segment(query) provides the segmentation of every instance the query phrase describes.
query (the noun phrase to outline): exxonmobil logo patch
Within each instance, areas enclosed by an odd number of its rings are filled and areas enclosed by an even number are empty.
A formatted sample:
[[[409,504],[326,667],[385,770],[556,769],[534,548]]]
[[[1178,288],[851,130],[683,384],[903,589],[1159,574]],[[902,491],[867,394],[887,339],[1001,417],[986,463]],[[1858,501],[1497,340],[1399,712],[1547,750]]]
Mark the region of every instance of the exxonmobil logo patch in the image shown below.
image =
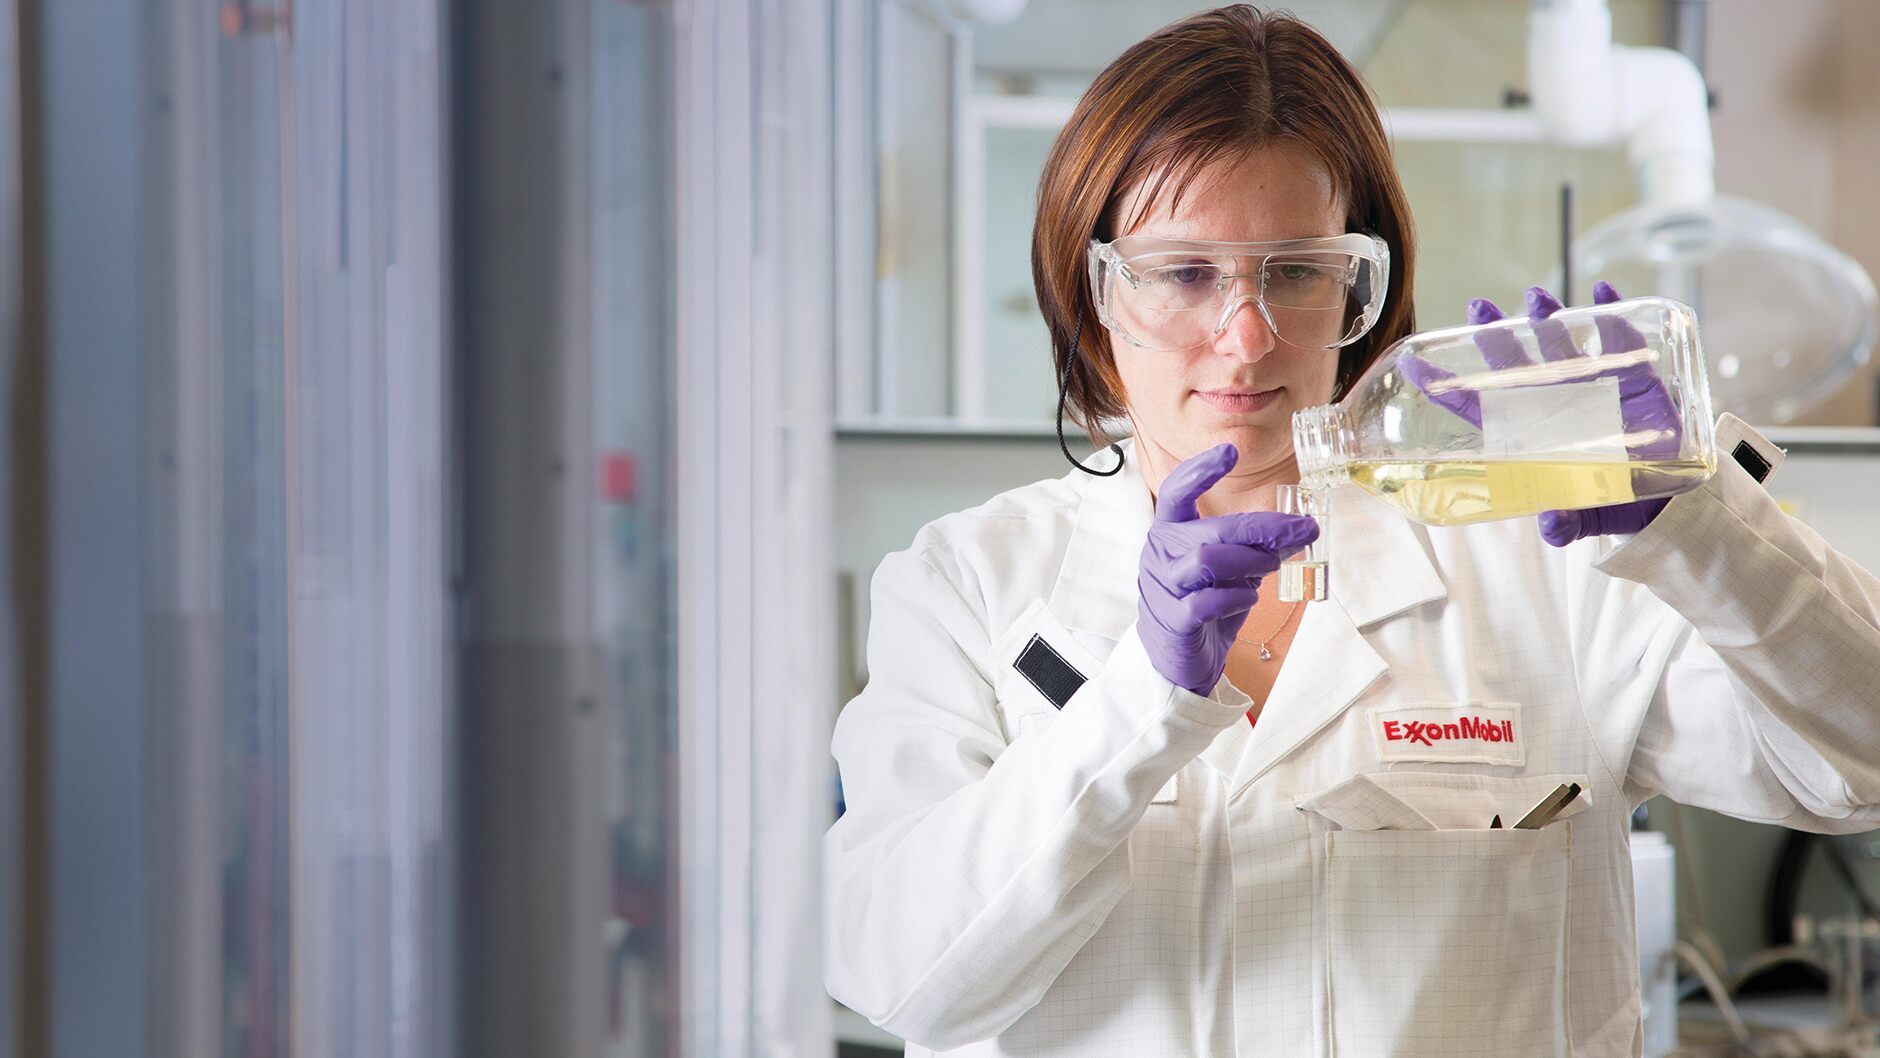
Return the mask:
[[[1519,703],[1490,703],[1424,704],[1395,707],[1382,707],[1372,710],[1372,727],[1380,757],[1385,760],[1460,761],[1518,765],[1525,762],[1525,741],[1521,727]]]
[[[1491,742],[1514,742],[1515,736],[1513,720],[1494,720],[1478,716],[1462,716],[1457,721],[1448,723],[1417,721],[1383,720],[1383,734],[1387,741],[1407,740],[1411,742],[1431,745],[1440,740],[1476,739]]]

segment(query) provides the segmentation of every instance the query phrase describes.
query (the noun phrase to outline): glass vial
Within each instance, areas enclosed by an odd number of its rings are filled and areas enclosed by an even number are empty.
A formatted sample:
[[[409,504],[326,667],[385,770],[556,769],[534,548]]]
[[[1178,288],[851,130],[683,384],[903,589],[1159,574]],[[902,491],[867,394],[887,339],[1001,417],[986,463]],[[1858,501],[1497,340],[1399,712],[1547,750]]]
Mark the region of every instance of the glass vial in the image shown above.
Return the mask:
[[[1279,513],[1310,516],[1318,523],[1320,535],[1312,544],[1283,560],[1279,568],[1279,598],[1281,602],[1322,601],[1327,597],[1330,552],[1329,543],[1329,491],[1310,489],[1300,485],[1278,485],[1275,510]]]

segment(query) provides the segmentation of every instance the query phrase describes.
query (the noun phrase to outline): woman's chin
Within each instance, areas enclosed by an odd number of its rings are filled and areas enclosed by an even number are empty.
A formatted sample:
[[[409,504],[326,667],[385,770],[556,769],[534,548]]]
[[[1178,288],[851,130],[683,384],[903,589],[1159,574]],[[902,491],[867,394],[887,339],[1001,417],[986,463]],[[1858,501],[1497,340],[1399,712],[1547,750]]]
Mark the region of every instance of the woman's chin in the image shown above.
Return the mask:
[[[1196,424],[1186,431],[1187,443],[1182,445],[1184,458],[1225,442],[1234,444],[1239,452],[1239,469],[1270,465],[1276,461],[1293,457],[1289,416],[1283,421],[1254,423],[1243,421]]]

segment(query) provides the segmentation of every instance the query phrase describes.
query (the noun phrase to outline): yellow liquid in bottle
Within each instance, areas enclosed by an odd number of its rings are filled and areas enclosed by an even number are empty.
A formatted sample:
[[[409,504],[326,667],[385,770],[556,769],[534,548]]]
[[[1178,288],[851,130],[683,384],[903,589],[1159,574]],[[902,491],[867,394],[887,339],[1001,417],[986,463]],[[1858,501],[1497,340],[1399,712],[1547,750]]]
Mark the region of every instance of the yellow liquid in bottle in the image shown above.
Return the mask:
[[[1695,485],[1706,478],[1713,468],[1702,461],[1565,462],[1494,461],[1490,462],[1434,461],[1410,462],[1379,461],[1350,463],[1350,479],[1414,520],[1430,525],[1453,526],[1537,514],[1550,509],[1575,509],[1631,502],[1638,497],[1635,485],[1648,483],[1650,495],[1667,495]]]

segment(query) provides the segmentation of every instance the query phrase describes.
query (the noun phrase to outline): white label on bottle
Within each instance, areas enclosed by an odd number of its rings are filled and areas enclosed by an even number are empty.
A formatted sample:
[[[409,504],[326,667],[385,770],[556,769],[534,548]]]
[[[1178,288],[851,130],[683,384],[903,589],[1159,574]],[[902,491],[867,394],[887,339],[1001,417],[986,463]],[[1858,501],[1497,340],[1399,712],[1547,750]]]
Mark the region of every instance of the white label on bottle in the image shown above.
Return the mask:
[[[1606,378],[1580,382],[1484,390],[1480,392],[1484,454],[1489,459],[1544,460],[1566,462],[1625,462],[1628,458],[1618,379]]]

